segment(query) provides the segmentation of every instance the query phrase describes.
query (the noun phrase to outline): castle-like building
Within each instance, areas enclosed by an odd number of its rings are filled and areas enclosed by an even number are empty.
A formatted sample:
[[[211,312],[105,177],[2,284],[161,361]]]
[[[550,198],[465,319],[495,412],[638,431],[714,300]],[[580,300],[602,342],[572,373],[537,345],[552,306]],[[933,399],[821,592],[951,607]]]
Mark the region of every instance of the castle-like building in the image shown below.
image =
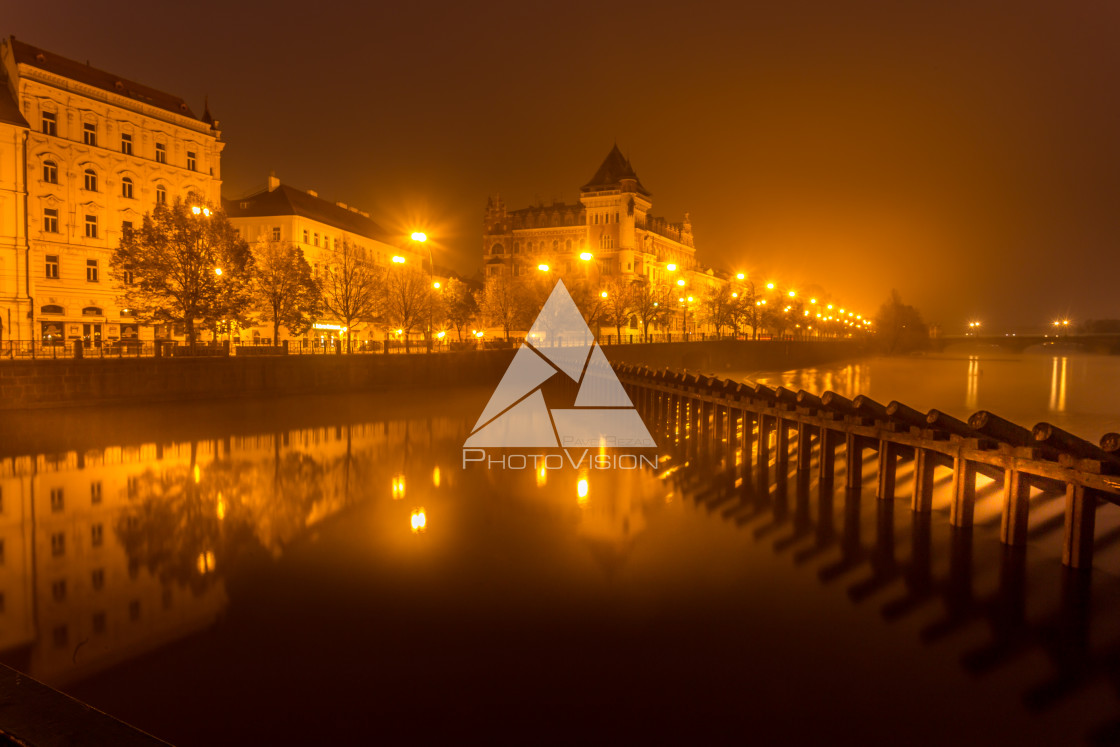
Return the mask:
[[[487,200],[483,237],[484,270],[487,277],[507,273],[517,277],[537,272],[544,265],[562,276],[571,273],[647,281],[657,285],[669,285],[683,278],[689,286],[711,276],[697,264],[691,223],[687,212],[682,222],[673,223],[651,214],[651,193],[644,187],[630,163],[615,144],[591,179],[581,187],[578,204],[557,202],[508,211],[499,196]]]
[[[206,110],[198,117],[183,99],[12,38],[0,44],[0,333],[4,342],[82,341],[88,347],[119,339],[152,338],[152,330],[142,330],[129,310],[120,306],[119,291],[109,279],[109,260],[125,228],[138,225],[155,204],[193,197],[215,207],[220,201],[222,142],[217,123]]]

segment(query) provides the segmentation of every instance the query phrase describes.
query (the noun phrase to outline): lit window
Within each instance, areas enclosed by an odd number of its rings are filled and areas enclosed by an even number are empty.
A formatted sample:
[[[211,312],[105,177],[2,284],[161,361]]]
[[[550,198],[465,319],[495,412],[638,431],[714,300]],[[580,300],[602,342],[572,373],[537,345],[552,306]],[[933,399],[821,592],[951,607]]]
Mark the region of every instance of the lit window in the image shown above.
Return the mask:
[[[58,279],[59,275],[59,255],[46,255],[45,260],[45,278]]]
[[[97,144],[97,136],[96,125],[93,123],[87,122],[83,124],[83,141],[85,145],[96,146]]]
[[[58,220],[58,210],[53,208],[44,208],[43,229],[44,232],[55,233],[59,233]]]
[[[49,183],[56,184],[58,183],[57,174],[57,165],[52,161],[45,161],[43,164],[43,181]]]
[[[164,143],[156,143],[156,162],[161,164],[166,163],[166,149]]]
[[[189,151],[187,153],[187,168],[192,171],[196,171],[196,156],[195,152]]]
[[[97,190],[97,177],[96,172],[91,169],[86,169],[84,172],[84,190],[96,192]]]
[[[85,236],[88,238],[97,238],[98,234],[97,217],[93,215],[85,215]]]
[[[123,177],[122,182],[122,188],[121,193],[124,198],[132,199],[134,195],[134,184],[130,177]]]
[[[87,278],[87,282],[98,282],[99,271],[98,264],[98,260],[94,259],[89,259],[87,262],[86,274]]]
[[[42,133],[48,135],[53,136],[57,136],[57,122],[56,113],[43,111],[42,114]]]
[[[163,185],[158,185],[156,189],[156,204],[166,204],[167,200],[167,194],[166,189]]]
[[[133,151],[132,135],[128,133],[122,133],[121,140],[121,153],[128,155],[132,155]]]

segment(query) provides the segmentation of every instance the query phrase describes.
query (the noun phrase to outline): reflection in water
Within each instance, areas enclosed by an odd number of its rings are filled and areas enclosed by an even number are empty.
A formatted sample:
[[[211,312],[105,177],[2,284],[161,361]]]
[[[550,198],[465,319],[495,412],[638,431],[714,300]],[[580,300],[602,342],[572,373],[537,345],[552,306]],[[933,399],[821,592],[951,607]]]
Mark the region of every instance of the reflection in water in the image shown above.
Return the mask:
[[[980,360],[978,356],[969,356],[966,380],[966,387],[965,406],[971,411],[975,411],[978,407],[980,365]]]
[[[420,533],[426,530],[427,521],[426,512],[423,506],[412,510],[410,520],[411,531],[414,533]]]
[[[1050,401],[1049,407],[1051,411],[1062,412],[1066,411],[1066,388],[1068,357],[1053,357],[1052,366]]]

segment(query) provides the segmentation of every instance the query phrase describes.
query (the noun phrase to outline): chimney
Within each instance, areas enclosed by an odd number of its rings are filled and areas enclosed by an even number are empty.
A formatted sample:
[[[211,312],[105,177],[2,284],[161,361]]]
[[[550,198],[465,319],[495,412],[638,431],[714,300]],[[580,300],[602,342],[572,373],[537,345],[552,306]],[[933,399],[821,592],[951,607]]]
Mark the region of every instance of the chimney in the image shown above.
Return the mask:
[[[275,174],[275,170],[270,170],[268,181],[268,191],[271,192],[278,188],[281,184]]]

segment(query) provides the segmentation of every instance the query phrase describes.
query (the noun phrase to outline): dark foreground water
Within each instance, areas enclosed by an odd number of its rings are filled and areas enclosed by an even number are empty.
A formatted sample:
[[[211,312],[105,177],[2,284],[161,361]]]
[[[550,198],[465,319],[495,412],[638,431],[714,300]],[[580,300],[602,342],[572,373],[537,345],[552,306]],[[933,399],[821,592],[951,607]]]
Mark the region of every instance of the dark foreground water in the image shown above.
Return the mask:
[[[504,471],[461,467],[460,447],[490,391],[457,391],[44,413],[6,418],[0,435],[2,514],[0,646],[8,663],[171,742],[185,745],[506,742],[841,744],[1066,744],[1116,737],[1120,716],[1120,584],[1106,568],[1088,577],[1065,574],[1056,560],[1055,498],[1040,494],[1032,508],[1032,540],[1025,552],[1004,552],[990,517],[994,491],[981,490],[973,532],[950,532],[944,496],[926,521],[910,514],[904,469],[897,501],[876,501],[871,474],[866,489],[822,502],[815,491],[763,498],[735,480],[731,464],[682,456],[673,436],[654,431],[662,447],[659,471]],[[1115,545],[1101,551],[1102,564],[1113,564]]]

